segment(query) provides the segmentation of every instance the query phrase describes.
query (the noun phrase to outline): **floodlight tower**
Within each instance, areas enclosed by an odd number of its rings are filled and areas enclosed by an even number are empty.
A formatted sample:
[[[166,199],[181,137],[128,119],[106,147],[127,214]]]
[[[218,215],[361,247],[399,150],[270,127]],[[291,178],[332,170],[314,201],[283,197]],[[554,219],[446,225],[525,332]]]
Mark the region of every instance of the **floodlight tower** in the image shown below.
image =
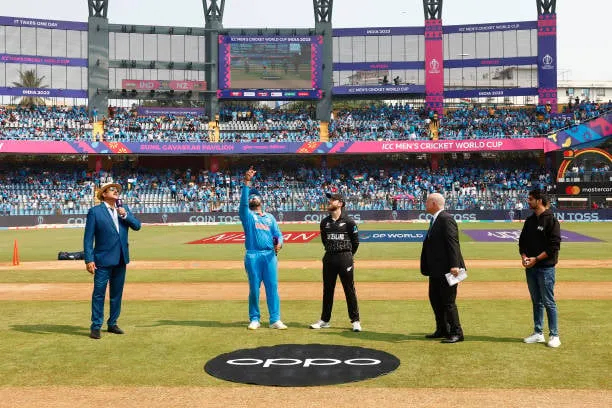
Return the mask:
[[[90,117],[94,108],[99,112],[101,116],[106,114],[108,107],[109,71],[109,37],[107,13],[109,0],[87,0],[89,12],[88,23],[88,108]]]
[[[224,28],[222,24],[225,4],[225,0],[202,0],[205,14],[205,27],[206,31],[205,42],[205,62],[209,68],[205,73],[208,89],[213,92],[218,90],[218,58],[219,54],[218,49],[218,38],[219,32]],[[219,106],[218,99],[214,92],[205,93],[205,106],[212,122],[219,113]]]
[[[333,66],[333,43],[332,22],[333,0],[313,0],[315,23],[315,34],[323,36],[322,69],[322,79],[321,84],[323,93],[322,97],[317,103],[316,119],[322,122],[322,126],[326,126],[330,120],[331,116],[332,104]]]
[[[552,112],[556,113],[558,109],[557,82],[557,43],[556,30],[557,26],[556,13],[556,0],[536,0],[538,16],[538,31],[537,35],[538,45],[538,88],[539,104],[550,104]]]

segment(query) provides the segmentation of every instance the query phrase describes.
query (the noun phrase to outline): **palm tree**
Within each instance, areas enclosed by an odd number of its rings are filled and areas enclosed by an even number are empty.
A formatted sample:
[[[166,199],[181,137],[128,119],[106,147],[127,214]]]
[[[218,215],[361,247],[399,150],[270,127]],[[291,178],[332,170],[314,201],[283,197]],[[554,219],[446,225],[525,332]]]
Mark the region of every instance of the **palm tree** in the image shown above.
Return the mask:
[[[41,84],[46,76],[37,77],[35,69],[30,69],[32,70],[19,71],[19,82],[15,82],[11,83],[16,87],[21,88],[45,88],[48,86]],[[22,98],[20,102],[21,105],[44,105],[45,103],[44,98],[27,96]]]

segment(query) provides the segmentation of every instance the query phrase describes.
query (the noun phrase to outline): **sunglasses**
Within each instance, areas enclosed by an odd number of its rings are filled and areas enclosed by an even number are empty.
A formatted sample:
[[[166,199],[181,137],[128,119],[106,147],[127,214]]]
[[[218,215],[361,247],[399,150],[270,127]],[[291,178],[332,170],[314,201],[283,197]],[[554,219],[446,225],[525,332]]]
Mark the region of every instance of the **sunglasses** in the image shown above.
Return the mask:
[[[106,190],[111,191],[113,191],[118,192],[119,190],[115,187],[110,187]]]

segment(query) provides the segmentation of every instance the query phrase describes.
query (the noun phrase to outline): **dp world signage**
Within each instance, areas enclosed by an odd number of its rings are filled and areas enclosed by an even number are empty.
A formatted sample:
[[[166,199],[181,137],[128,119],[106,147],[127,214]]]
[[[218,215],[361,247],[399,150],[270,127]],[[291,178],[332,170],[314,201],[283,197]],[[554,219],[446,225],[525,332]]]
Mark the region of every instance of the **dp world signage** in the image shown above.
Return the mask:
[[[422,242],[428,230],[375,230],[373,231],[359,231],[359,238],[361,242]]]
[[[274,386],[316,386],[347,383],[376,377],[394,371],[400,364],[400,360],[391,354],[377,350],[359,347],[316,344],[285,344],[273,346],[239,350],[220,355],[207,362],[204,369],[208,374],[224,380],[241,383]]]

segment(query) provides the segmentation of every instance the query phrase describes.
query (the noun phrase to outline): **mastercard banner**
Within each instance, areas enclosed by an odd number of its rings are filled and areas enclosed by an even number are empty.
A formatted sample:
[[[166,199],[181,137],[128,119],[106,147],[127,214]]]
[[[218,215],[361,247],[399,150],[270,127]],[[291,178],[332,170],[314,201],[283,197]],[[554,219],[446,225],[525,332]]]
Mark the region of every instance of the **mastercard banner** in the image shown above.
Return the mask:
[[[606,194],[608,195],[612,193],[612,182],[573,182],[568,183],[557,183],[557,194],[560,195],[580,196],[589,195]]]

